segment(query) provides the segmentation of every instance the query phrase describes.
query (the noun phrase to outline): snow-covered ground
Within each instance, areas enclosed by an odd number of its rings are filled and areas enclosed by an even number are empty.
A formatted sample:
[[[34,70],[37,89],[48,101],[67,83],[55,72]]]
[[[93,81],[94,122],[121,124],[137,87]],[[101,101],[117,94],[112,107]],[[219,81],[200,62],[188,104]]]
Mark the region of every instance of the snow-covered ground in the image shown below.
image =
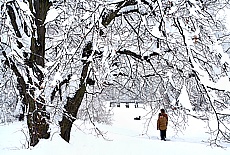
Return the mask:
[[[159,140],[159,131],[156,130],[156,123],[157,115],[153,117],[154,121],[150,124],[148,134],[143,134],[145,130],[143,128],[144,119],[138,120],[134,120],[133,117],[142,116],[147,112],[141,108],[135,108],[131,107],[129,108],[122,107],[118,108],[114,108],[114,120],[113,125],[98,125],[98,128],[103,132],[107,132],[104,135],[107,140],[103,139],[100,135],[99,137],[92,135],[95,134],[89,124],[78,121],[77,120],[72,130],[72,134],[70,143],[66,143],[59,137],[58,130],[53,129],[52,136],[49,140],[41,140],[38,145],[33,148],[27,149],[22,149],[28,145],[26,141],[26,137],[22,131],[26,131],[26,123],[17,122],[5,125],[0,125],[0,155],[42,155],[62,155],[67,154],[71,155],[75,154],[82,155],[148,155],[152,154],[171,155],[230,155],[230,145],[225,145],[227,148],[211,147],[206,143],[201,142],[207,140],[208,134],[205,133],[206,129],[202,122],[193,118],[189,118],[189,125],[186,130],[182,133],[175,134],[170,123],[167,132],[167,137],[170,141],[163,141]]]

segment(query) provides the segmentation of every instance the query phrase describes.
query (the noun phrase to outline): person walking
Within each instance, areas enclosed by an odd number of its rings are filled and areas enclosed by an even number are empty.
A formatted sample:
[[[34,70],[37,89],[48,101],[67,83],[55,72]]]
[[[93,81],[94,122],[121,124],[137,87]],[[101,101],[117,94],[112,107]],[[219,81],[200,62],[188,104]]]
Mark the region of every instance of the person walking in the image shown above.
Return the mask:
[[[167,141],[166,140],[166,133],[167,125],[167,121],[166,117],[164,117],[162,113],[159,113],[159,116],[157,122],[157,130],[160,130],[160,134],[161,140]]]

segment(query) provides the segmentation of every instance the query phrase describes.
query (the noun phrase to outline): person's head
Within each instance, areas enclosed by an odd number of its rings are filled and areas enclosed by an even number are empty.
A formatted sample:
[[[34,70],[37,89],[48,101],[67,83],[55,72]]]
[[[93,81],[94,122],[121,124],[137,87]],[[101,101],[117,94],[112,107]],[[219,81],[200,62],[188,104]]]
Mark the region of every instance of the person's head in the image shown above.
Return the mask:
[[[161,114],[163,113],[159,113],[158,117],[159,115],[159,117],[164,115]]]
[[[159,110],[162,112],[160,113],[165,113],[165,110],[163,109]]]

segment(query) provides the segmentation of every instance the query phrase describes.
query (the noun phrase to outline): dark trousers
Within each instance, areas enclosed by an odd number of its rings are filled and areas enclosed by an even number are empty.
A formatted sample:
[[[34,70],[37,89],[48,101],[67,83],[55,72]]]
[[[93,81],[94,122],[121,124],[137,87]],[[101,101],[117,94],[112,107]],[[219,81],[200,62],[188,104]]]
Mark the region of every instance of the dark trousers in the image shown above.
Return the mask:
[[[165,140],[166,136],[166,130],[160,130],[160,134],[161,140]]]

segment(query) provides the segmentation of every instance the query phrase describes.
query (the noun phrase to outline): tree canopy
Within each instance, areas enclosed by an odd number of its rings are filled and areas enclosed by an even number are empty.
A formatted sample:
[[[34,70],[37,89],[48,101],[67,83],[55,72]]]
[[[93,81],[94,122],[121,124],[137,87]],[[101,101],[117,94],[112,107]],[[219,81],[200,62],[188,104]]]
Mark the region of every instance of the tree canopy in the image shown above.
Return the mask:
[[[229,71],[228,38],[229,34],[225,22],[221,17],[219,12],[229,8],[229,0],[67,0],[63,1],[43,0],[9,0],[0,2],[1,8],[1,43],[0,47],[1,55],[1,88],[9,86],[15,93],[8,107],[21,107],[21,113],[26,116],[32,146],[36,145],[41,138],[49,138],[49,121],[59,121],[61,138],[69,142],[72,123],[77,119],[87,118],[92,121],[107,122],[103,116],[110,116],[103,105],[103,101],[128,99],[133,100],[141,100],[147,105],[152,107],[151,115],[155,114],[160,107],[164,107],[167,111],[171,113],[171,117],[186,119],[187,114],[205,120],[216,119],[217,127],[210,127],[210,135],[214,134],[214,138],[210,139],[210,143],[217,144],[219,140],[230,141],[229,134],[230,130],[227,125],[230,115],[224,111],[229,109]],[[188,101],[181,100],[182,95],[188,95]],[[3,96],[8,94],[1,92]],[[175,121],[175,126],[179,123]]]

